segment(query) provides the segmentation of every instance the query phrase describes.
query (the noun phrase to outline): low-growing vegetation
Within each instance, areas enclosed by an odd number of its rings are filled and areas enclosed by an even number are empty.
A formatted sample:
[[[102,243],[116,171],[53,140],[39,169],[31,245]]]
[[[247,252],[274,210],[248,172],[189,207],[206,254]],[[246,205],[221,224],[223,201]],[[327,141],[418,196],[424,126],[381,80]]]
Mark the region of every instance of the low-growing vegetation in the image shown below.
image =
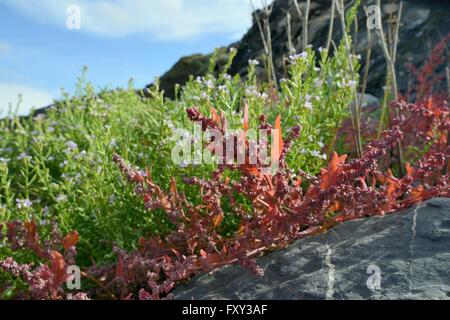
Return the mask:
[[[257,61],[249,61],[247,78],[227,74],[236,52],[231,49],[228,62],[217,75],[213,56],[209,73],[205,77],[192,78],[177,91],[175,100],[166,100],[157,83],[143,95],[137,94],[131,82],[128,89],[96,91],[85,79],[85,71],[79,80],[77,93],[58,102],[51,108],[27,118],[8,115],[0,124],[0,298],[63,299],[167,299],[175,285],[197,273],[232,263],[239,263],[260,275],[264,273],[257,265],[255,258],[268,251],[285,247],[297,239],[322,232],[345,220],[391,213],[434,197],[450,197],[448,132],[450,128],[448,94],[432,92],[433,83],[442,79],[427,76],[442,64],[443,43],[437,45],[428,63],[414,71],[417,77],[416,95],[407,95],[388,103],[388,121],[376,117],[361,127],[361,140],[355,139],[355,94],[360,86],[358,75],[360,60],[349,52],[350,36],[343,40],[333,51],[308,47],[302,52],[289,57],[289,71],[286,79],[280,79],[279,91],[271,84],[256,80]],[[172,138],[177,128],[192,130],[194,122],[201,122],[202,128],[219,130],[229,140],[243,138],[237,134],[226,134],[227,128],[243,129],[247,155],[250,143],[246,136],[248,129],[280,130],[282,135],[271,155],[280,165],[274,174],[263,171],[263,163],[185,164],[181,166],[172,162],[171,153],[176,143]],[[74,264],[81,269],[81,289],[67,288],[68,268]],[[358,156],[356,140],[363,145],[363,153]],[[262,149],[256,148],[256,156],[259,160]],[[353,16],[349,14],[346,22],[351,25]],[[401,158],[397,149],[401,141]]]

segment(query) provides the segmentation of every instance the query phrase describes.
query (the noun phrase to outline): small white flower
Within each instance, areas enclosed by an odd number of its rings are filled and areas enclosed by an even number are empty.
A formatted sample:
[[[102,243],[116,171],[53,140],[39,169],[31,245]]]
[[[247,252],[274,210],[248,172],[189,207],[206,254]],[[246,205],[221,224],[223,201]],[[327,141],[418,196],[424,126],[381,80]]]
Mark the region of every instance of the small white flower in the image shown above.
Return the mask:
[[[24,152],[20,154],[17,158],[17,160],[23,160],[23,159],[27,160],[31,160],[32,158],[33,157],[29,156]]]
[[[220,85],[219,87],[218,85],[218,90],[221,91],[228,91],[228,87],[225,85]]]
[[[66,202],[68,198],[67,199],[67,195],[61,194],[56,197],[56,201],[59,203]]]
[[[321,153],[320,155],[319,151],[315,150],[314,149],[311,153],[311,155],[317,157],[321,157]]]
[[[113,138],[113,139],[110,140],[109,146],[113,148],[117,147],[117,140]]]
[[[229,49],[230,53],[234,53],[238,51],[237,50],[235,47],[232,47]]]
[[[348,81],[348,86],[352,88],[353,88],[357,85],[357,81],[353,80],[349,80],[351,81]]]
[[[169,129],[173,129],[174,127],[173,122],[169,119],[165,120],[164,119],[164,123]]]
[[[259,61],[255,59],[249,59],[248,64],[249,62],[249,66],[250,65],[256,66],[259,65]]]
[[[309,101],[305,101],[305,108],[309,109],[310,111],[313,107],[313,106],[311,102]]]
[[[40,113],[42,114],[39,114],[36,116],[34,118],[35,121],[40,121],[46,118],[46,117],[44,113]]]
[[[77,156],[76,154],[74,158],[77,160],[81,159],[87,155],[87,154],[86,150],[82,150],[82,152],[81,150]]]
[[[60,165],[61,169],[62,168],[68,165],[69,161],[68,163],[68,160],[64,160]]]
[[[10,159],[5,159],[7,158],[0,157],[0,162],[6,163],[10,161]]]

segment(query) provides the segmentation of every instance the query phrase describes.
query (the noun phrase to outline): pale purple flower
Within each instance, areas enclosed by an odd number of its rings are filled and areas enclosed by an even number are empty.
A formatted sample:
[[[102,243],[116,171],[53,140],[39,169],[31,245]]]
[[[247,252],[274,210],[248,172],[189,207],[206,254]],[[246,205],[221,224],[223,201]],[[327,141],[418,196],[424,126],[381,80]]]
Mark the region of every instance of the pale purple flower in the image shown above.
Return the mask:
[[[70,152],[71,151],[74,150],[78,148],[78,145],[73,141],[68,141],[67,143],[66,141],[66,146]]]
[[[205,83],[206,87],[210,89],[214,89],[215,86],[213,81],[209,79],[205,81]]]
[[[16,205],[18,209],[22,209],[29,208],[32,206],[32,202],[28,199],[16,199]]]
[[[290,55],[289,58],[292,63],[293,63],[299,60],[300,59],[306,59],[308,55],[306,51],[304,51],[298,54]]]

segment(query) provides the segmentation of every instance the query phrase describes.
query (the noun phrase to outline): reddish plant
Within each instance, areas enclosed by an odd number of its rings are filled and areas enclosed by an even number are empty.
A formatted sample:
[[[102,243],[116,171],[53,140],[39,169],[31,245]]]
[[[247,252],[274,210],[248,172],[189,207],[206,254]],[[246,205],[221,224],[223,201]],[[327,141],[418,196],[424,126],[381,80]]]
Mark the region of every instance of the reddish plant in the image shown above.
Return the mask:
[[[23,280],[29,287],[28,292],[15,298],[36,299],[53,299],[57,300],[67,298],[63,286],[67,279],[67,266],[75,264],[76,249],[75,247],[78,241],[78,233],[75,231],[69,233],[62,239],[58,232],[56,224],[53,225],[53,230],[52,237],[50,241],[41,242],[35,221],[28,221],[23,223],[19,221],[7,224],[7,238],[13,250],[31,250],[43,263],[37,266],[33,266],[33,264],[20,264],[10,257],[0,261],[0,268],[14,276]],[[83,299],[87,297],[84,293],[78,293],[71,298],[76,299]],[[64,251],[60,251],[62,245]],[[0,230],[4,227],[0,226]]]
[[[320,232],[346,220],[394,212],[433,197],[450,197],[448,176],[440,174],[450,154],[450,149],[429,153],[421,159],[416,167],[406,166],[406,175],[398,179],[391,172],[383,173],[379,170],[378,161],[402,136],[401,128],[408,120],[395,120],[391,129],[384,132],[381,139],[370,143],[361,158],[346,162],[346,156],[339,156],[334,153],[327,168],[317,177],[312,177],[300,172],[309,182],[309,186],[305,191],[301,186],[302,182],[287,167],[283,160],[293,140],[300,134],[298,128],[293,129],[288,139],[280,144],[283,148],[274,153],[280,162],[280,169],[273,175],[263,174],[261,164],[251,165],[224,164],[218,167],[209,180],[196,178],[185,179],[185,183],[196,185],[199,189],[203,201],[201,205],[194,205],[178,192],[176,183],[173,179],[169,190],[165,191],[153,182],[148,174],[144,176],[125,162],[120,156],[115,155],[114,160],[129,181],[135,185],[136,192],[142,197],[147,208],[164,210],[175,227],[173,232],[166,236],[141,239],[139,250],[129,253],[116,249],[119,258],[117,264],[90,271],[99,276],[104,277],[119,298],[157,299],[167,296],[175,285],[196,273],[232,263],[239,263],[260,275],[264,273],[256,264],[254,258],[267,250],[283,247],[304,236]],[[232,238],[225,238],[217,231],[225,214],[221,204],[223,197],[230,203],[232,213],[240,218],[240,226]],[[192,121],[202,121],[202,129],[215,128],[223,129],[224,118],[217,117],[217,113],[212,112],[212,118],[207,118],[194,109],[188,109],[188,114]],[[238,202],[236,194],[246,198],[252,203],[252,210],[248,211]],[[225,168],[239,173],[239,178],[233,181],[225,174]],[[248,127],[248,117],[244,115],[244,132]],[[268,127],[265,118],[261,116],[261,127]],[[399,108],[413,108],[413,105],[398,105]],[[274,127],[282,129],[278,119]]]

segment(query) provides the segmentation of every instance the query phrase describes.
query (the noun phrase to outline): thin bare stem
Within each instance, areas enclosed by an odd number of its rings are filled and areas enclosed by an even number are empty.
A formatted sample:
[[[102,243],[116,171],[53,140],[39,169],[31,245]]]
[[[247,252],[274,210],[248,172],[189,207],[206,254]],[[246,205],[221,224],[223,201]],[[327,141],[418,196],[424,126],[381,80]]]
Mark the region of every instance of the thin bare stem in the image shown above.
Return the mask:
[[[303,36],[302,35],[303,45],[303,50],[305,50],[308,44],[308,23],[310,7],[310,0],[307,0],[306,5],[306,9],[305,14],[303,20],[303,28],[302,32]]]
[[[332,1],[331,11],[330,18],[330,23],[329,27],[327,40],[326,45],[326,50],[329,51],[330,46],[332,38],[333,28],[334,24],[335,12],[335,1]]]
[[[361,89],[361,93],[359,101],[359,110],[363,109],[362,108],[362,104],[364,96],[366,91],[368,79],[369,67],[370,69],[371,53],[372,39],[370,30],[367,31],[368,42],[366,51],[366,55],[365,66],[362,84]]]
[[[351,50],[346,30],[345,15],[345,9],[344,5],[343,0],[333,0],[336,1],[336,6],[338,13],[340,19],[343,38],[346,49],[349,65],[352,81],[355,81],[355,72],[353,66],[353,61],[351,55]],[[360,116],[358,102],[350,104],[350,109],[352,117],[352,123],[353,129],[355,133],[355,141],[356,149],[358,157],[361,157],[363,153],[362,148],[362,144],[360,122]],[[353,93],[356,100],[358,99],[357,91],[356,86],[353,86]]]
[[[394,97],[395,102],[399,100],[398,91],[397,81],[395,67],[395,56],[393,56],[394,52],[396,54],[398,39],[398,27],[396,30],[395,35],[393,41],[392,51],[390,53],[389,51],[382,25],[381,14],[377,15],[377,19],[379,19],[378,24],[381,28],[376,29],[380,39],[381,47],[389,69],[389,71],[387,79],[391,79],[392,92]],[[403,167],[403,155],[401,142],[399,141],[397,145],[397,149],[399,158],[399,170],[401,176],[404,172]],[[402,1],[400,1],[398,16],[396,23],[398,26],[400,23],[401,14],[402,6]],[[381,8],[380,0],[377,0],[376,4],[381,11]],[[395,109],[396,115],[398,118],[399,114],[398,109]]]
[[[303,15],[301,11],[300,7],[297,0],[294,0],[294,4],[298,14],[301,19],[302,19]]]
[[[260,34],[262,40],[265,53],[267,57],[267,65],[268,79],[270,83],[277,87],[277,83],[275,70],[273,61],[273,57],[271,39],[271,35],[269,18],[272,12],[273,4],[269,5],[263,0],[262,2],[264,9],[264,20],[262,24],[260,20],[252,1],[250,0],[250,3],[252,7],[252,11],[254,12],[254,16],[257,23]]]
[[[291,16],[289,12],[287,12],[286,15],[287,24],[286,29],[287,27],[288,46],[289,52],[290,54],[294,54],[295,52],[295,50],[292,39],[291,22]]]

